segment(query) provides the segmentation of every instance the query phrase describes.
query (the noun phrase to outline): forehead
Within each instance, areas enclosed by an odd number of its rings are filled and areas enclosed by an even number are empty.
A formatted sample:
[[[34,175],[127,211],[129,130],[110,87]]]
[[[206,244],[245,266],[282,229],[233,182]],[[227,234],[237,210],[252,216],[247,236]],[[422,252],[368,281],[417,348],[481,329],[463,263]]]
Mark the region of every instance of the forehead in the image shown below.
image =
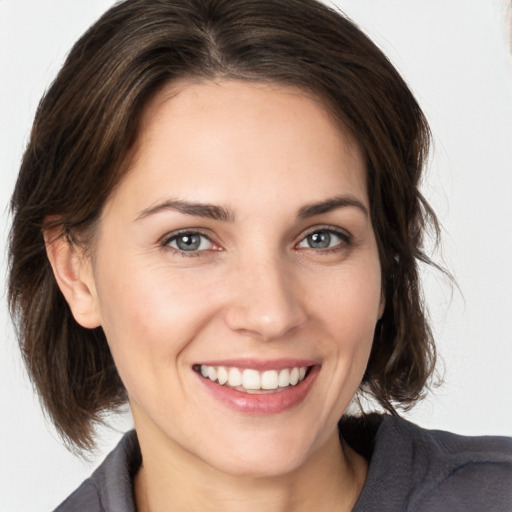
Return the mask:
[[[335,187],[337,193],[357,193],[367,204],[366,175],[361,150],[351,135],[334,118],[319,100],[299,89],[264,83],[220,80],[204,82],[179,82],[168,86],[157,94],[145,109],[129,170],[123,181],[140,197],[147,193],[147,201],[164,194],[213,202],[235,201],[242,190],[247,198],[254,192],[261,201],[281,198],[288,190],[299,204],[332,197]]]

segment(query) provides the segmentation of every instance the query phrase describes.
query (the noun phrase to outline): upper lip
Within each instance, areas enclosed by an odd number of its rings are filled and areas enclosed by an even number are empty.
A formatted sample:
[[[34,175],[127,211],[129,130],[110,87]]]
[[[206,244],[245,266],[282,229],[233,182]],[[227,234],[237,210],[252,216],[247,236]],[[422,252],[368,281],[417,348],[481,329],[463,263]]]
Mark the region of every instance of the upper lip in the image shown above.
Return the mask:
[[[252,369],[260,371],[271,370],[280,370],[289,368],[314,366],[320,362],[309,359],[288,358],[270,359],[248,358],[212,360],[201,361],[195,364],[217,367],[221,366],[226,367],[235,367],[241,369]]]

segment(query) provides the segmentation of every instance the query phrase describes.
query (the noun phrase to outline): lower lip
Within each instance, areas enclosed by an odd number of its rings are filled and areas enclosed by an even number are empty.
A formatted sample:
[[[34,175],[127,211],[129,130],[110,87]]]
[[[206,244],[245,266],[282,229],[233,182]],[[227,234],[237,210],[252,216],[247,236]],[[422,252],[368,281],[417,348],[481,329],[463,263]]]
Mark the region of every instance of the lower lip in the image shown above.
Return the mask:
[[[319,366],[313,366],[310,370],[306,378],[297,385],[288,387],[282,391],[271,393],[255,394],[246,393],[215,383],[210,380],[205,378],[198,374],[198,377],[212,395],[218,400],[237,412],[259,415],[271,415],[281,413],[299,405],[307,396],[319,372]]]

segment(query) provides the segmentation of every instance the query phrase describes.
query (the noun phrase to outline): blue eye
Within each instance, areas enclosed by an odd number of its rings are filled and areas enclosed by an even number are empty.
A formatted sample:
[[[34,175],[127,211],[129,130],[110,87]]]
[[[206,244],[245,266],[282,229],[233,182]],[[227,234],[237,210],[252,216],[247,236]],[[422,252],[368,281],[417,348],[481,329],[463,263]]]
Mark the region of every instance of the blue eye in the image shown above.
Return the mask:
[[[166,241],[165,245],[182,252],[196,252],[208,250],[214,247],[212,243],[206,236],[196,232],[183,232],[173,236]]]
[[[319,229],[321,230],[314,231],[310,233],[299,243],[297,247],[321,250],[334,248],[348,242],[348,236],[336,231],[328,229]]]

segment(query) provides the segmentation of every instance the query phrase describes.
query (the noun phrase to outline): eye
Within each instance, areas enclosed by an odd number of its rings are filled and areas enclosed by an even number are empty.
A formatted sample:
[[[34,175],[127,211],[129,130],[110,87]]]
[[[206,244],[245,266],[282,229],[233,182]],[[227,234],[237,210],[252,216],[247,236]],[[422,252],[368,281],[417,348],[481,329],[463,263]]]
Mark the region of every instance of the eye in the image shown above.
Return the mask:
[[[165,240],[163,245],[181,252],[188,252],[190,253],[204,251],[212,249],[214,245],[208,237],[198,232],[180,232],[182,233],[175,234]]]
[[[331,229],[318,229],[310,233],[304,238],[300,242],[296,247],[301,248],[320,250],[330,249],[349,243],[349,237],[347,234]]]

